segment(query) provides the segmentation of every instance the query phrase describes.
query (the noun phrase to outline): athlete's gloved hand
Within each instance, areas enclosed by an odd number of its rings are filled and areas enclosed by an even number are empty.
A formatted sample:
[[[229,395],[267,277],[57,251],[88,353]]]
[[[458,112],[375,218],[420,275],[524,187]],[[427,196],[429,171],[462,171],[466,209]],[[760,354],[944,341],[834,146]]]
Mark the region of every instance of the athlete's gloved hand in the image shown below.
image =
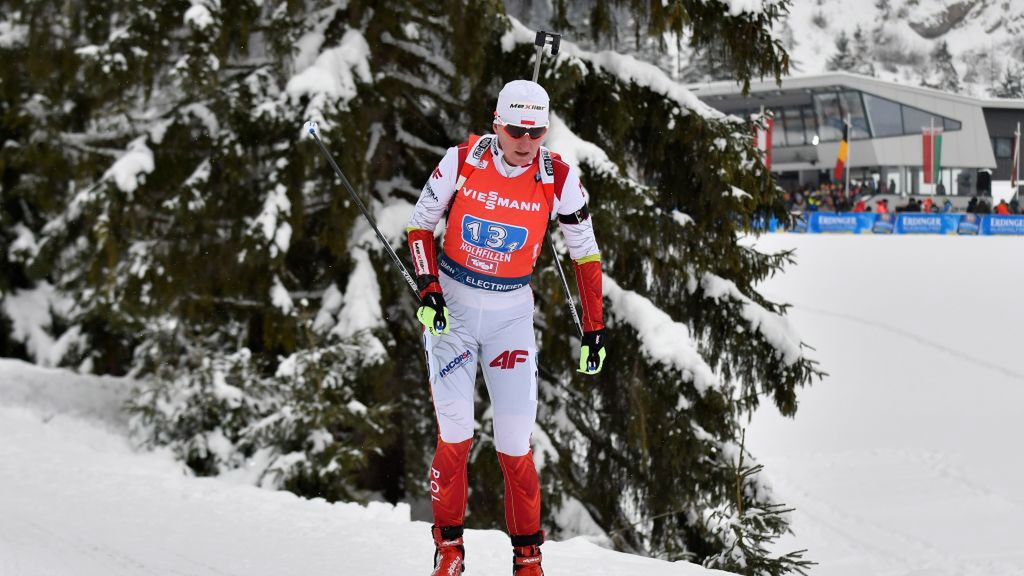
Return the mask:
[[[417,311],[417,318],[426,328],[428,332],[435,336],[448,333],[450,329],[449,322],[449,313],[443,295],[439,292],[428,292],[422,298],[421,305]]]
[[[594,375],[600,372],[603,367],[604,360],[606,355],[605,344],[605,332],[603,328],[599,330],[585,332],[583,336],[580,354],[580,363],[578,372]]]

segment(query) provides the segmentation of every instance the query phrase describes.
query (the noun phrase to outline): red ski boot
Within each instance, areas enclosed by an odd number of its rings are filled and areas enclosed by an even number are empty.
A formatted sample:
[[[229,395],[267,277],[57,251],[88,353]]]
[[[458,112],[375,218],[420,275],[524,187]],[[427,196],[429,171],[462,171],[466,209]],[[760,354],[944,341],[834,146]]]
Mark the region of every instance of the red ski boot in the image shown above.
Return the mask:
[[[513,551],[513,576],[543,576],[544,572],[541,566],[542,557],[540,546],[544,541],[544,531],[532,535],[522,536],[511,536]]]
[[[432,526],[432,533],[436,547],[434,561],[434,569],[431,576],[458,576],[465,570],[464,559],[463,526],[445,527]]]

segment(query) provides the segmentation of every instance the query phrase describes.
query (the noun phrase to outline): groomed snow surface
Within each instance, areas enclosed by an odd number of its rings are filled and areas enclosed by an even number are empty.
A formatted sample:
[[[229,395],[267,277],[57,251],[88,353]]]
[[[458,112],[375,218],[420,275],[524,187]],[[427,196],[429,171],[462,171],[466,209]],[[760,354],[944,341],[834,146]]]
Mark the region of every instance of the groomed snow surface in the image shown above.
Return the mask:
[[[770,405],[757,412],[746,437],[781,499],[799,509],[793,515],[795,534],[780,544],[780,551],[809,547],[808,557],[821,563],[811,574],[834,576],[1017,575],[1024,573],[1020,441],[1024,434],[1024,368],[1019,351],[1024,317],[1018,295],[1024,279],[1020,258],[1024,240],[1001,238],[810,236],[770,235],[757,241],[763,250],[797,247],[799,264],[762,287],[770,297],[792,303],[791,319],[830,377],[801,393],[797,420],[782,419]],[[125,417],[117,410],[131,383],[0,360],[0,576],[45,575],[338,575],[353,574],[428,575],[432,552],[427,523],[410,522],[407,506],[329,504],[213,479],[190,478],[166,452],[137,453],[127,442]],[[545,544],[545,569],[550,576],[716,574],[686,563],[668,563],[606,551],[580,539]],[[468,531],[468,574],[510,574],[508,538],[499,531]]]
[[[781,418],[774,407],[762,405],[747,432],[748,445],[765,468],[779,498],[796,508],[793,526],[796,535],[781,542],[780,549],[809,548],[808,557],[821,563],[811,574],[834,576],[1024,575],[1024,494],[1021,490],[1024,462],[1020,455],[1024,431],[1024,302],[1020,298],[1024,282],[1024,238],[919,236],[806,236],[781,234],[765,236],[757,244],[765,251],[796,247],[798,264],[762,286],[766,296],[795,305],[789,316],[829,378],[798,394],[800,406],[795,420]]]

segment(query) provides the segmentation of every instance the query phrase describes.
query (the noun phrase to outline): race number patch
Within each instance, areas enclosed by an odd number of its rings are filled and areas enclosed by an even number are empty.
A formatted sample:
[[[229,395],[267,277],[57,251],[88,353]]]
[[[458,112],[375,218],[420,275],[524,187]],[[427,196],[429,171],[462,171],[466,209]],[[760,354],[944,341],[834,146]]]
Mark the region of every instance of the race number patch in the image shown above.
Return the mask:
[[[476,218],[468,214],[463,216],[462,227],[462,239],[470,245],[500,253],[508,254],[522,248],[528,239],[528,228]]]

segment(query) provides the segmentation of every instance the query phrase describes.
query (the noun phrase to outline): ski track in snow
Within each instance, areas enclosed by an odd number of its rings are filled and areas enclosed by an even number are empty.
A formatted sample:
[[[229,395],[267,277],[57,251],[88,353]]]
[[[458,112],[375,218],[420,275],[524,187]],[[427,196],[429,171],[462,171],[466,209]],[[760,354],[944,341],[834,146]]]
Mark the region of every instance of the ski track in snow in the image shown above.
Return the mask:
[[[876,328],[904,337],[917,344],[930,347],[941,353],[951,355],[978,366],[996,371],[1016,379],[1024,383],[1024,374],[991,361],[976,357],[932,340],[921,334],[882,322],[839,312],[814,307],[791,302],[794,308],[800,310],[853,322]],[[765,294],[771,299],[785,300],[780,294]]]
[[[792,515],[794,535],[785,537],[776,547],[779,552],[808,547],[807,558],[821,562],[811,573],[820,576],[1024,576],[1024,553],[1018,524],[1024,508],[1018,482],[1024,471],[1017,444],[1024,431],[1024,378],[1018,344],[1024,313],[1014,295],[1024,280],[1024,271],[1017,265],[1024,238],[971,239],[951,237],[872,237],[775,234],[755,240],[759,248],[771,252],[796,247],[797,264],[760,287],[769,299],[792,303],[790,318],[829,376],[799,394],[800,408],[794,421],[782,417],[767,404],[755,414],[746,437],[780,500],[797,509]]]

